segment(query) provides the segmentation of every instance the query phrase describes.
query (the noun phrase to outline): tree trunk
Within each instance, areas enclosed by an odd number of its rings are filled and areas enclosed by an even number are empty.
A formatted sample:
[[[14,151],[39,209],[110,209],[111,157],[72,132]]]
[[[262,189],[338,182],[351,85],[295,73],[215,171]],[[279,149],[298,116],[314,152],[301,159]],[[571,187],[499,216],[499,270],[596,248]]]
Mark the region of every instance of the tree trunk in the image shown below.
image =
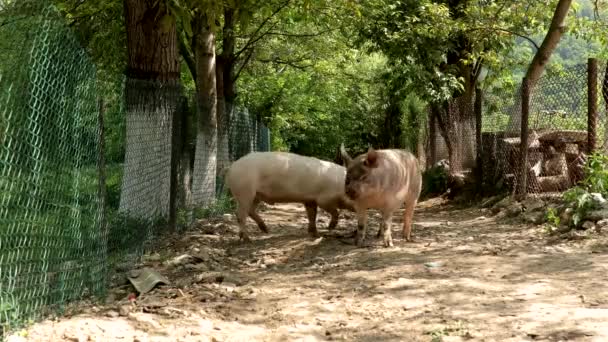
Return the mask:
[[[531,95],[535,86],[542,74],[553,52],[557,46],[562,36],[566,30],[565,21],[571,5],[572,0],[559,0],[555,10],[547,33],[540,47],[537,51],[532,61],[527,70],[525,77],[528,81],[530,91]],[[516,115],[510,119],[510,131],[519,131],[521,127],[521,115]],[[516,105],[517,109],[521,109],[521,97],[517,97]],[[520,113],[518,110],[516,113]]]
[[[230,165],[231,160],[229,145],[230,130],[235,128],[231,127],[234,109],[235,91],[234,67],[236,38],[234,32],[236,22],[236,18],[234,14],[234,9],[227,7],[224,12],[223,40],[222,41],[222,53],[219,58],[218,67],[216,72],[217,78],[218,100],[218,140],[219,144],[218,151],[218,175],[223,176]]]
[[[192,147],[191,143],[192,131],[191,109],[188,104],[188,100],[185,96],[182,100],[182,108],[180,124],[181,124],[180,133],[180,137],[181,139],[179,144],[180,152],[180,157],[178,169],[179,176],[178,181],[179,192],[178,193],[178,206],[182,208],[190,208],[192,204],[191,184],[192,164]]]
[[[217,105],[215,35],[210,29],[205,16],[199,16],[195,21],[195,37],[194,41],[195,47],[197,102],[197,112],[198,116],[193,185],[192,194],[194,206],[206,206],[215,200],[217,161]]]
[[[391,94],[388,100],[388,105],[386,109],[383,123],[381,129],[381,135],[379,138],[381,144],[380,148],[398,148],[403,147],[403,143],[401,140],[402,136],[401,111],[399,107],[398,100],[395,96]]]
[[[603,97],[606,110],[606,120],[604,126],[607,129],[604,129],[604,134],[602,148],[601,150],[605,153],[608,153],[608,63],[606,63],[605,71],[604,76],[602,87],[602,97]]]
[[[216,78],[217,100],[217,128],[218,132],[217,167],[217,172],[218,176],[223,177],[230,164],[229,151],[229,132],[228,130],[229,118],[227,117],[226,104],[224,93],[224,86],[223,59],[220,57],[216,66]]]
[[[553,52],[557,46],[562,36],[566,30],[565,21],[571,5],[572,0],[559,0],[557,5],[548,31],[540,47],[529,66],[525,76],[529,80],[530,89],[532,89],[542,74]]]
[[[179,80],[180,70],[175,21],[170,19],[168,27],[160,24],[165,10],[160,3],[150,0],[145,1],[125,0],[124,4],[128,55],[127,77],[125,90],[126,104],[126,147],[123,178],[119,210],[132,216],[147,219],[160,216],[167,218],[169,214],[170,187],[171,173],[172,118],[176,110],[181,90]]]

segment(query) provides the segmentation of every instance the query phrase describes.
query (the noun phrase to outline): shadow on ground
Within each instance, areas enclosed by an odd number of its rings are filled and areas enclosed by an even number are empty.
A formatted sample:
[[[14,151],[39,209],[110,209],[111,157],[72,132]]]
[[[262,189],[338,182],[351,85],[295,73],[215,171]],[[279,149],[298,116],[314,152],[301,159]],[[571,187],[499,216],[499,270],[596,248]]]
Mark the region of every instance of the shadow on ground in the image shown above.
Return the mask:
[[[161,287],[139,297],[135,304],[125,301],[130,286],[122,285],[113,289],[114,300],[101,307],[89,307],[76,317],[38,324],[28,331],[33,340],[66,340],[77,331],[88,336],[89,340],[215,341],[441,341],[475,340],[480,341],[608,341],[608,306],[605,288],[608,258],[599,246],[606,243],[603,235],[580,241],[549,242],[541,227],[497,222],[478,208],[460,209],[431,201],[420,203],[415,216],[414,243],[404,242],[401,237],[401,217],[397,215],[393,225],[394,248],[384,248],[375,238],[379,222],[377,213],[371,215],[368,236],[373,246],[357,249],[349,237],[357,226],[351,213],[342,213],[342,219],[335,231],[327,231],[328,215],[321,212],[318,225],[323,238],[309,238],[306,231],[307,221],[302,205],[284,205],[271,207],[260,214],[270,227],[270,234],[262,234],[253,223],[248,223],[252,243],[238,242],[234,219],[218,223],[200,222],[194,230],[166,240],[156,256],[144,257],[144,264],[160,271],[171,280],[171,285]],[[194,257],[182,262],[175,258],[186,254]]]

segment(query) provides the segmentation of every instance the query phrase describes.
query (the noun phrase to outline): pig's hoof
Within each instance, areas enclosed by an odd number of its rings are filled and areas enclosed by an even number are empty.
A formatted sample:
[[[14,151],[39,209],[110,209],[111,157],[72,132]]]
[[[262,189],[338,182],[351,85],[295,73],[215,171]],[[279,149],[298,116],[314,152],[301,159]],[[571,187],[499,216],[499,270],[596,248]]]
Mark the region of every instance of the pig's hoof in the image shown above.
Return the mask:
[[[355,245],[360,248],[369,247],[369,245],[365,239],[357,239],[356,237],[355,241]]]
[[[240,233],[239,236],[242,241],[247,243],[251,242],[251,240],[248,235],[247,235],[244,233]]]
[[[392,239],[384,239],[384,247],[394,247],[394,245]]]

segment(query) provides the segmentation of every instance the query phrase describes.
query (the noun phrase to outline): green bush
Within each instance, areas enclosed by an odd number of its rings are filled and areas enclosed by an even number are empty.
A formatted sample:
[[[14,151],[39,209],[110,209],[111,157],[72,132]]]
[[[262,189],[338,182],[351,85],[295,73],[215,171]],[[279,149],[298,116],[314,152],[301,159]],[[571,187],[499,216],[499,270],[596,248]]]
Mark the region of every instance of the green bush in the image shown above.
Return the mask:
[[[445,168],[438,166],[433,166],[433,167],[423,172],[422,177],[422,189],[421,196],[422,198],[431,196],[436,195],[440,195],[446,192],[448,188],[448,182],[449,176]]]
[[[568,204],[574,208],[574,213],[572,219],[572,225],[577,226],[585,216],[586,212],[595,208],[598,202],[594,198],[593,193],[598,193],[605,197],[608,196],[608,156],[599,153],[595,153],[590,155],[584,169],[585,177],[578,185],[570,189],[563,194],[563,198]]]

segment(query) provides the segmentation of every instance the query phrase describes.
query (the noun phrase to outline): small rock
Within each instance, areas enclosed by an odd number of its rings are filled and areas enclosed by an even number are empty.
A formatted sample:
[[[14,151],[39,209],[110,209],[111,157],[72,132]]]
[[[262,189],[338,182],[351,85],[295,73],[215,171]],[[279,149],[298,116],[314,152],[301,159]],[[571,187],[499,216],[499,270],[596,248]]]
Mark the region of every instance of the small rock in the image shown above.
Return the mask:
[[[530,197],[528,198],[522,202],[523,207],[525,208],[527,212],[537,211],[542,209],[546,206],[545,202],[540,199]]]
[[[608,219],[604,219],[596,222],[596,230],[600,231],[598,230],[604,229],[608,227]]]
[[[497,213],[501,211],[502,209],[506,208],[512,204],[513,200],[510,196],[506,196],[508,197],[505,197],[492,206],[492,212]]]
[[[208,283],[214,283],[223,281],[224,278],[221,272],[203,272],[196,277],[197,282]]]
[[[25,337],[16,335],[11,335],[4,341],[9,342],[27,342],[27,339]]]
[[[270,266],[278,264],[277,263],[277,261],[273,258],[266,256],[265,258],[264,256],[262,263],[266,265],[266,266]]]
[[[146,335],[142,336],[138,336],[134,337],[133,342],[148,342],[149,340],[148,336],[144,336]]]
[[[574,213],[574,209],[572,208],[566,208],[560,215],[560,222],[567,225],[568,224],[572,221],[572,218]]]
[[[584,221],[580,228],[583,230],[587,230],[594,229],[595,227],[595,223],[591,221]]]
[[[223,278],[222,282],[235,284],[237,286],[242,286],[247,283],[246,279],[236,274],[232,273],[225,273],[224,275],[223,273]]]
[[[143,256],[142,259],[145,263],[146,261],[151,262],[160,261],[161,259],[161,258],[160,254],[156,253],[152,254]]]
[[[524,221],[534,224],[539,225],[537,224],[542,224],[545,220],[545,214],[541,211],[536,211],[534,212],[526,212],[523,216]]]
[[[132,311],[133,307],[130,305],[120,305],[118,309],[118,313],[119,315],[125,317],[123,316],[128,316],[131,311]]]
[[[599,205],[603,205],[607,203],[607,200],[599,193],[590,193],[590,195],[592,199],[595,203]]]
[[[194,263],[198,263],[203,260],[199,258],[192,256],[188,254],[183,254],[168,261],[165,263],[169,266],[176,266]]]
[[[119,313],[117,311],[111,310],[106,312],[106,316],[111,318],[115,318],[119,316]]]
[[[515,202],[505,209],[506,215],[509,217],[513,217],[518,215],[523,211],[523,207],[521,203]]]
[[[608,208],[601,208],[603,209],[596,210],[592,210],[586,213],[585,217],[587,220],[594,221],[600,221],[608,218]]]

